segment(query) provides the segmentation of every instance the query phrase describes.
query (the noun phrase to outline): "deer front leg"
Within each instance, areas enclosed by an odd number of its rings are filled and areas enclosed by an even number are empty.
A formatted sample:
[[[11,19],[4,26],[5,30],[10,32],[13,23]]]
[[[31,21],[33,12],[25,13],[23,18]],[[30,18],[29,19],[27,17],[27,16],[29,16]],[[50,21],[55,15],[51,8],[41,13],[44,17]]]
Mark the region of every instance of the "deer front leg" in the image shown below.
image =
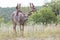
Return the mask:
[[[22,33],[21,32],[21,24],[20,27],[20,37]]]
[[[24,34],[23,36],[24,32],[24,25],[22,25],[21,28],[20,32],[21,30],[21,35],[23,38]]]

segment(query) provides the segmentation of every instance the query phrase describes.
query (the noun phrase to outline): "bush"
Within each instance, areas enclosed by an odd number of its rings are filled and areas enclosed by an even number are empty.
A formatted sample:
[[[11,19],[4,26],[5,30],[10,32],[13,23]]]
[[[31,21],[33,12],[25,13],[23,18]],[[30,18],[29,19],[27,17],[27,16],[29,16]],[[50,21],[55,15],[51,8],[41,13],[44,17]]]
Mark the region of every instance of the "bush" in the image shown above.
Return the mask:
[[[29,17],[29,21],[33,21],[35,23],[47,23],[45,24],[55,22],[57,18],[56,18],[55,14],[52,10],[52,8],[48,7],[44,7],[39,10],[37,11],[39,12],[31,13],[33,14]]]
[[[57,19],[56,24],[60,24],[60,15],[57,15]]]

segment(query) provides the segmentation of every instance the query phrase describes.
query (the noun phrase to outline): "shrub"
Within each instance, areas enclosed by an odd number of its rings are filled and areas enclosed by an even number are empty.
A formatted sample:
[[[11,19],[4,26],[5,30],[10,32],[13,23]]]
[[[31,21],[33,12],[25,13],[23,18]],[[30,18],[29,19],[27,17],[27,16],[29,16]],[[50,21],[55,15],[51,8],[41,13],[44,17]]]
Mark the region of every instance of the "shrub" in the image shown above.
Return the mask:
[[[51,23],[56,21],[56,17],[54,11],[53,13],[52,8],[48,7],[44,7],[39,10],[37,11],[39,12],[36,12],[32,13],[32,14],[29,18],[30,23],[32,21],[35,23],[47,23],[45,24],[50,23]]]

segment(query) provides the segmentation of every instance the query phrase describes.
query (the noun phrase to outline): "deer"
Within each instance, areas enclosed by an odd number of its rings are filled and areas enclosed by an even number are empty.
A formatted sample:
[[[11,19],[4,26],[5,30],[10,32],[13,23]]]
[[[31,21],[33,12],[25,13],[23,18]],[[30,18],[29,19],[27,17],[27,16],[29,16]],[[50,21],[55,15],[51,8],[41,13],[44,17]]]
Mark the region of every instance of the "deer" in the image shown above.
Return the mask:
[[[21,4],[17,4],[16,9],[16,11],[13,11],[11,17],[13,25],[13,32],[16,33],[17,33],[16,30],[16,25],[18,25],[19,23],[20,27],[21,36],[25,36],[23,35],[24,33],[24,26],[26,22],[27,21],[29,16],[33,14],[30,12],[34,12],[35,11],[35,7],[34,7],[33,3],[30,3],[30,5],[31,11],[27,13],[29,14],[27,14],[22,12],[20,8],[21,8]]]

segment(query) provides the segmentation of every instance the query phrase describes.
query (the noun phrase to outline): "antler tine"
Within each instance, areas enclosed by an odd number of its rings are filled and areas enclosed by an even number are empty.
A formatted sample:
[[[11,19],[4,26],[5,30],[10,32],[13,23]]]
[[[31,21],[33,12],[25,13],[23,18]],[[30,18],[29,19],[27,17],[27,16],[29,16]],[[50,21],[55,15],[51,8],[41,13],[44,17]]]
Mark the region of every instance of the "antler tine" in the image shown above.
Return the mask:
[[[18,5],[21,6],[21,4]]]
[[[18,8],[18,2],[16,8],[17,10]]]
[[[34,4],[32,3],[33,8],[34,6]]]
[[[31,8],[31,3],[29,3],[30,5]]]

